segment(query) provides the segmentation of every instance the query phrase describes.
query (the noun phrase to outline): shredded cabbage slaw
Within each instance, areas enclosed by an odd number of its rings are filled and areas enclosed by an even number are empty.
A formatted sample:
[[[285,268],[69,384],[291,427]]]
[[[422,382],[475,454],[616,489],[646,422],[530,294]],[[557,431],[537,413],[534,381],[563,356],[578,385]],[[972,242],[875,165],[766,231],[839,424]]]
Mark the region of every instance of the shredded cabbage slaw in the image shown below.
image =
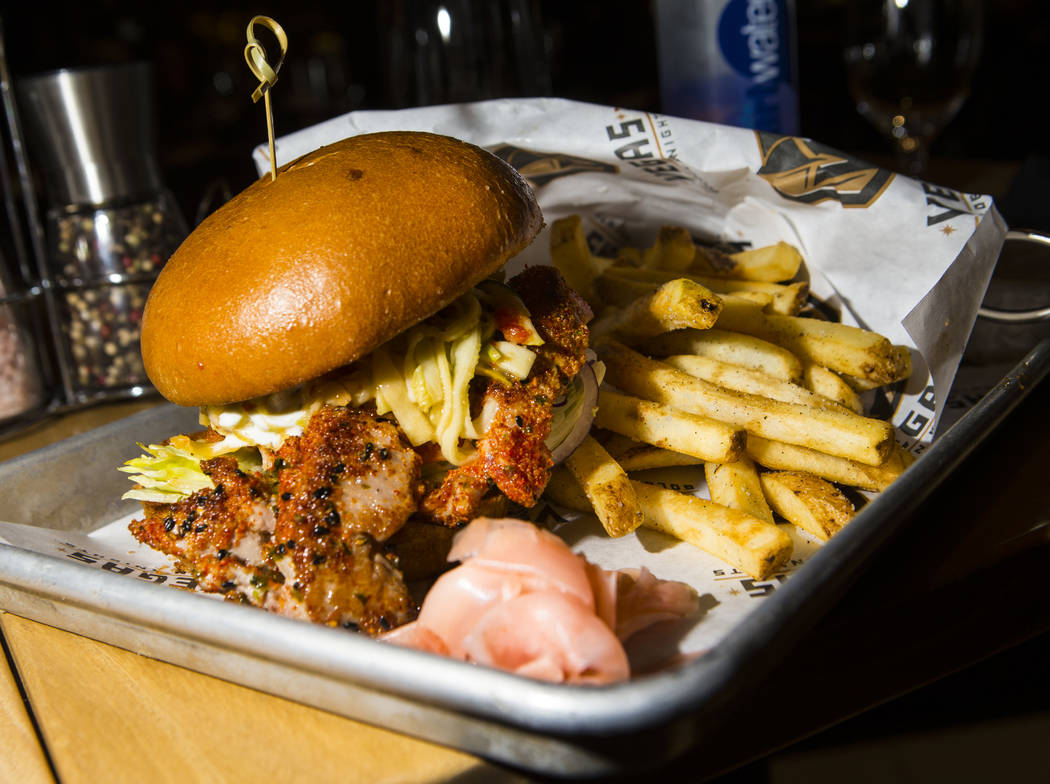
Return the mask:
[[[243,470],[259,470],[262,464],[261,451],[276,451],[287,437],[301,435],[311,417],[324,405],[362,405],[373,402],[379,415],[393,415],[413,447],[432,441],[440,447],[442,457],[451,467],[466,463],[477,453],[473,443],[485,433],[484,412],[475,419],[471,417],[470,385],[478,375],[506,382],[526,379],[537,355],[530,347],[543,344],[523,303],[511,289],[493,280],[487,280],[440,312],[372,352],[346,372],[310,382],[295,389],[225,406],[202,406],[199,423],[223,436],[221,441],[194,440],[187,436],[175,436],[166,444],[141,446],[146,453],[121,467],[139,487],[124,494],[124,498],[171,503],[213,484],[200,468],[200,461],[228,453],[236,456]],[[581,414],[580,385],[572,384],[564,404],[557,407],[549,446],[557,445]],[[493,313],[497,308],[513,311],[520,343],[498,338]]]

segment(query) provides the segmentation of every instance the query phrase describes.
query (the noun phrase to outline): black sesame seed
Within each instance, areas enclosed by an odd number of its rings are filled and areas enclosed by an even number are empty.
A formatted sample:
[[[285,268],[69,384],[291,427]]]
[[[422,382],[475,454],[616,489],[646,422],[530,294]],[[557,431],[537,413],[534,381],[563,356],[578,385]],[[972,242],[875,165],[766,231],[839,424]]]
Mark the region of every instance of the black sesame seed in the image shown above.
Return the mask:
[[[342,474],[345,470],[345,464],[342,462],[338,462],[332,469],[333,474]]]
[[[273,464],[273,469],[276,471],[280,471],[287,467],[287,462],[282,458],[277,458]]]
[[[338,511],[333,510],[324,516],[324,522],[332,526],[340,525],[341,520],[340,515]]]
[[[313,557],[312,561],[313,565],[319,565],[326,560],[326,556],[322,554],[318,554]]]
[[[220,560],[225,558],[229,555],[229,551],[225,549],[219,549],[217,552],[217,556]]]
[[[391,628],[389,620],[384,616],[380,616],[378,619],[379,624],[384,630],[388,630]]]
[[[196,526],[194,530],[195,533],[201,533],[207,530],[208,527],[207,524],[201,523]]]
[[[281,499],[285,501],[291,500],[293,494],[289,492],[285,492],[281,494]]]
[[[515,422],[518,427],[523,427],[524,425],[524,421],[522,417],[523,416],[517,415],[515,418]]]
[[[375,448],[373,442],[368,442],[365,446],[364,450],[361,457],[362,460],[369,460]]]
[[[385,460],[389,459],[390,455],[389,450],[386,447],[380,448],[379,453],[380,458],[385,461]]]
[[[295,540],[291,539],[289,539],[285,544],[288,549],[293,549],[296,545],[296,544]]]
[[[213,491],[215,495],[221,496],[225,494],[225,489],[223,484],[217,484]]]
[[[348,620],[343,623],[343,627],[349,630],[354,631],[358,631],[359,627],[357,623],[353,621]]]
[[[231,581],[224,581],[221,586],[224,591],[230,591],[234,590],[236,586],[235,582]]]
[[[316,489],[313,494],[314,498],[321,499],[329,497],[332,493],[332,486],[323,486]]]
[[[286,549],[284,544],[279,544],[273,548],[273,552],[275,555],[280,556],[285,554]]]
[[[164,526],[165,530],[169,532],[173,530],[175,526],[175,520],[173,516],[168,516],[164,518]]]
[[[192,523],[196,520],[197,516],[197,510],[193,509],[187,514],[186,519],[186,523]]]
[[[191,529],[191,525],[189,519],[188,519],[181,524],[179,529],[179,533],[184,535],[188,533]]]

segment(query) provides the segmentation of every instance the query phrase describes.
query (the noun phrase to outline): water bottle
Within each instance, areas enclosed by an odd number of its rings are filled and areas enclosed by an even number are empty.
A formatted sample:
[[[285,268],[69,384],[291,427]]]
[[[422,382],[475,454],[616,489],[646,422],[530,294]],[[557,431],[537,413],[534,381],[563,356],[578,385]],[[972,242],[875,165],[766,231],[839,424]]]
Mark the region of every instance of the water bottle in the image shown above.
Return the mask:
[[[655,18],[663,111],[668,114],[789,135],[798,134],[797,62],[794,0],[655,0]]]

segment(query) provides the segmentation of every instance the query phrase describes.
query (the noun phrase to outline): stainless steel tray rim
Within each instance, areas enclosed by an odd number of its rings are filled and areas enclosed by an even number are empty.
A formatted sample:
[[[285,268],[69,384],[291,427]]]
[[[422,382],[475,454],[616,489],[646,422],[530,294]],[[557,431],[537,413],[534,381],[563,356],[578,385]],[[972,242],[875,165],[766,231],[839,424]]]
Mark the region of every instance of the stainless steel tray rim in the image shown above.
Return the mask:
[[[121,620],[257,657],[260,653],[289,667],[303,670],[302,650],[310,650],[309,671],[410,698],[424,692],[434,704],[523,727],[554,729],[564,733],[594,735],[636,728],[680,714],[683,689],[704,691],[698,680],[710,680],[708,671],[725,660],[713,650],[698,660],[675,669],[618,684],[597,687],[547,683],[382,642],[335,629],[277,616],[260,610],[94,570],[50,556],[0,544],[0,583],[52,600],[105,612]],[[87,590],[81,595],[69,595],[63,588],[70,570],[76,570],[76,578]],[[381,656],[376,656],[376,645],[385,646]]]

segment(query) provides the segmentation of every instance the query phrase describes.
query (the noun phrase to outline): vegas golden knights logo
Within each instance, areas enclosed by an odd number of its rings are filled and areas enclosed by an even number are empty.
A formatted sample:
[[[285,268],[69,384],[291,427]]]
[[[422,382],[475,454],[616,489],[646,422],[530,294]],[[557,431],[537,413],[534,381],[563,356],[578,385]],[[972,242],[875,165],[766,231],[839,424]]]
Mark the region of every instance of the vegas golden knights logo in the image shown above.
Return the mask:
[[[894,175],[891,171],[882,169],[805,138],[781,136],[756,130],[763,163],[757,173],[785,198],[795,201],[813,204],[829,200],[839,201],[844,207],[867,207],[874,203],[890,183]]]
[[[556,178],[584,172],[597,172],[616,173],[619,167],[604,162],[558,153],[545,153],[532,151],[505,144],[491,149],[492,153],[503,159],[517,170],[535,186],[544,185]]]

